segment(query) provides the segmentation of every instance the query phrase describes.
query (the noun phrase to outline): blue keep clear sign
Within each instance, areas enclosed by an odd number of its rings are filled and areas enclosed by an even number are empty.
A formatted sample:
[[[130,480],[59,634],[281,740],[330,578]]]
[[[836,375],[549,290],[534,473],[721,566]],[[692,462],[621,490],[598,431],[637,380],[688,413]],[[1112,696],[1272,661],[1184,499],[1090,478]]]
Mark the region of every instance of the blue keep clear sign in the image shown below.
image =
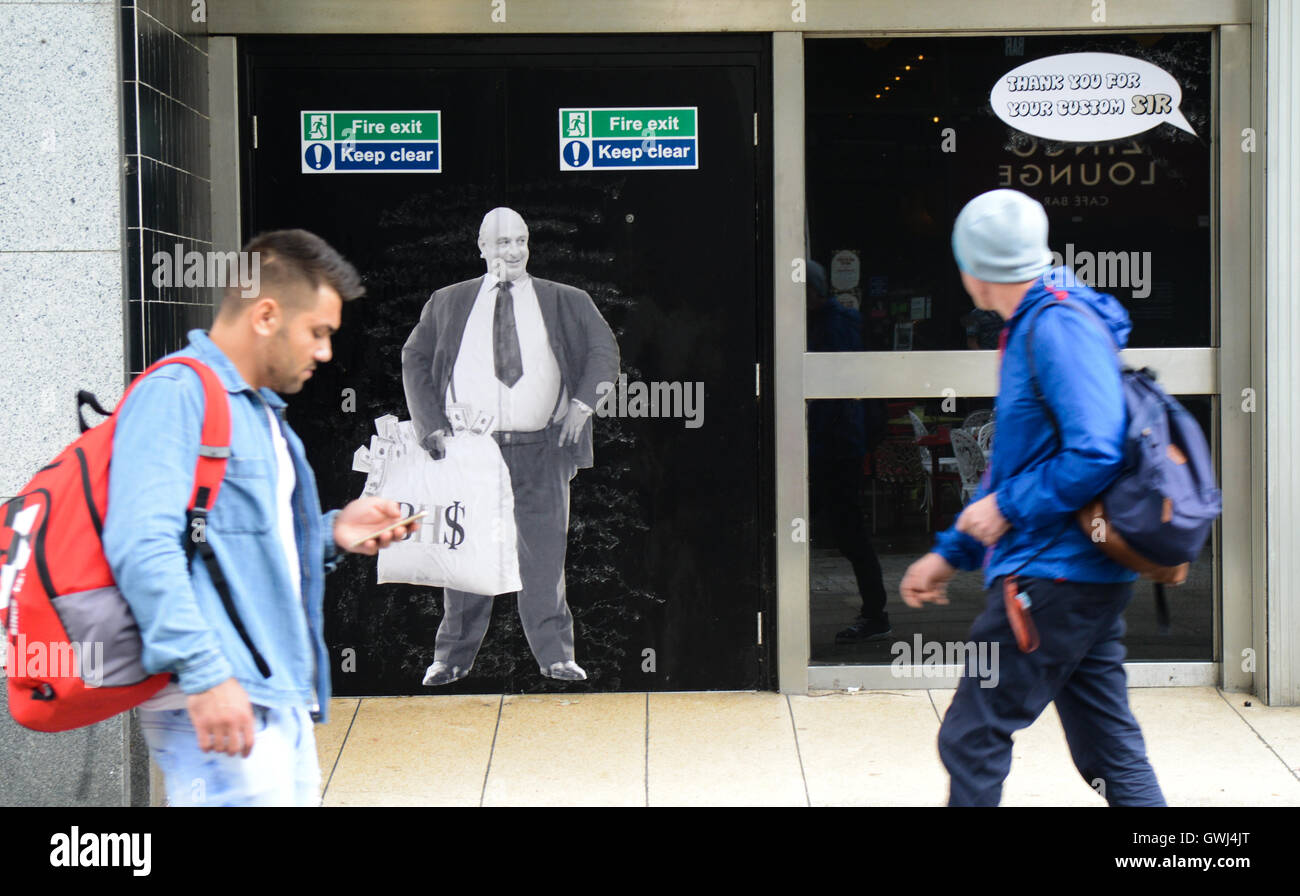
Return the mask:
[[[698,169],[699,165],[698,124],[698,107],[627,107],[623,108],[560,108],[559,113],[559,160],[561,171],[610,170]]]
[[[301,173],[441,173],[440,132],[440,111],[420,111],[305,111],[301,113]]]

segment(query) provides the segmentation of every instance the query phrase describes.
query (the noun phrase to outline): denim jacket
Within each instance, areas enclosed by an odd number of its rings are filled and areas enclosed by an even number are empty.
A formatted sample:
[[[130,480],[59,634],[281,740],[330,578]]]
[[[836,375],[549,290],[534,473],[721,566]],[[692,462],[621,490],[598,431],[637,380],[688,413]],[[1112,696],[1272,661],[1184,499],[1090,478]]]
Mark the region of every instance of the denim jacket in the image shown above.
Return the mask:
[[[254,390],[203,330],[189,331],[190,345],[175,354],[197,358],[215,371],[228,393],[231,418],[231,456],[204,532],[229,583],[233,601],[253,644],[264,658],[272,675],[264,679],[228,616],[198,554],[188,568],[183,539],[187,538],[186,511],[192,491],[204,412],[204,394],[198,374],[183,365],[168,365],[147,376],[118,410],[103,538],[104,551],[117,583],[137,619],[143,644],[143,665],[149,673],[173,672],[185,694],[200,693],[233,676],[256,705],[306,707],[319,722],[326,719],[330,688],[329,661],[323,637],[324,574],[333,569],[341,555],[333,539],[334,512],[321,514],[315,480],[302,444],[283,419],[284,401],[269,388]],[[276,523],[276,456],[266,407],[273,410],[289,449],[296,475],[293,525],[301,568],[301,593],[295,593]]]

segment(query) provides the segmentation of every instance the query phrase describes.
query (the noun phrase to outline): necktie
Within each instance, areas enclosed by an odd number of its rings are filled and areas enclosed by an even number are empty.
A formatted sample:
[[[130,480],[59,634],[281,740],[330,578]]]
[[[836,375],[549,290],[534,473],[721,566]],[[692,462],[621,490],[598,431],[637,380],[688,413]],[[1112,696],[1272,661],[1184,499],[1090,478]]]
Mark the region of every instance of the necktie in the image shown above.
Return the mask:
[[[513,306],[513,296],[510,290],[511,282],[499,281],[493,321],[494,370],[497,378],[508,387],[513,387],[522,376],[522,366],[521,353]]]

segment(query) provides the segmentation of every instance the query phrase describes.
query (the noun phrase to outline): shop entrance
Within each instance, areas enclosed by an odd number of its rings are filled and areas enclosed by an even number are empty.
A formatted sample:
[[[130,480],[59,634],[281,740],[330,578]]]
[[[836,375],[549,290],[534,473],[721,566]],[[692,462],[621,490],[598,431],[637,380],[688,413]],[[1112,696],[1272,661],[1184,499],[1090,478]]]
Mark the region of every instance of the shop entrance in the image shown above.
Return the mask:
[[[973,494],[997,447],[997,350],[1003,322],[994,312],[976,310],[961,284],[951,251],[951,224],[966,201],[989,189],[1013,187],[1044,203],[1050,221],[1050,248],[1085,281],[1122,302],[1132,323],[1125,362],[1151,368],[1197,419],[1212,445],[1219,441],[1220,407],[1208,384],[1215,382],[1218,311],[1214,283],[1214,134],[1212,35],[1207,33],[815,39],[806,44],[807,197],[810,263],[806,384],[812,529],[809,598],[813,685],[923,686],[933,681],[986,603],[980,574],[958,575],[949,590],[950,605],[913,610],[902,605],[897,588],[908,565],[932,547],[936,530],[947,528]],[[1101,54],[1149,69],[1151,81],[1177,85],[1187,128],[1162,124],[1121,134],[1095,126],[1066,140],[1037,137],[1001,121],[989,103],[990,91],[1010,73],[1033,62],[1067,72],[1081,54]],[[1139,662],[1209,663],[1217,659],[1216,612],[1221,553],[1217,537],[1203,550],[1179,596],[1172,630],[1159,629],[1149,583],[1138,584],[1127,615],[1129,658]]]
[[[325,506],[338,506],[360,495],[368,477],[353,454],[376,434],[376,418],[408,419],[401,351],[432,291],[485,274],[477,236],[486,211],[503,206],[515,210],[528,226],[528,274],[587,293],[617,342],[622,365],[599,389],[607,397],[594,418],[594,465],[571,480],[566,569],[576,660],[590,677],[586,683],[560,685],[539,676],[512,596],[499,597],[470,676],[436,691],[421,685],[445,611],[439,587],[376,583],[376,561],[351,559],[327,580],[326,631],[339,695],[525,692],[563,687],[604,691],[766,689],[776,686],[768,657],[772,636],[770,424],[759,386],[771,350],[770,163],[759,129],[770,108],[769,41],[758,37],[674,36],[668,51],[662,38],[259,38],[240,41],[242,235],[298,226],[322,235],[360,269],[369,294],[345,307],[332,363],[321,368],[291,405],[289,419],[307,446]]]

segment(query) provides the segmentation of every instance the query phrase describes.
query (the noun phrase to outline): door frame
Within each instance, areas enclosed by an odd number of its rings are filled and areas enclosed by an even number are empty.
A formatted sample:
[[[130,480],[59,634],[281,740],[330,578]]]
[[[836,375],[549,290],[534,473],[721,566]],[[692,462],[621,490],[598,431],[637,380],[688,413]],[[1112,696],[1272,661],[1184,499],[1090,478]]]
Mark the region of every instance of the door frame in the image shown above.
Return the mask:
[[[1163,386],[1174,395],[1211,395],[1215,425],[1210,435],[1223,493],[1223,514],[1212,548],[1219,559],[1213,584],[1212,661],[1125,663],[1130,686],[1212,686],[1252,692],[1264,667],[1224,659],[1266,655],[1262,629],[1253,618],[1264,592],[1255,526],[1263,520],[1263,414],[1239,414],[1242,391],[1253,381],[1252,345],[1259,345],[1263,317],[1250,228],[1259,208],[1258,185],[1252,183],[1253,156],[1235,151],[1251,105],[1252,28],[1247,24],[1195,29],[1211,33],[1212,115],[1217,128],[1211,139],[1212,342],[1212,347],[1127,349],[1121,354],[1127,365],[1159,369]],[[805,402],[811,399],[940,397],[942,384],[963,382],[963,397],[994,397],[998,389],[996,351],[812,353],[805,351],[803,316],[791,293],[802,286],[777,282],[778,297],[786,295],[785,307],[777,309],[778,377],[793,381],[777,396],[778,468],[803,471],[798,483],[787,473],[778,487],[779,519],[808,518],[806,433],[803,428]],[[784,646],[779,660],[783,692],[854,687],[877,689],[955,688],[961,668],[881,665],[812,665],[810,661],[810,543],[778,541],[779,595]],[[778,120],[804,122],[803,41],[839,38],[843,34],[778,35],[774,45],[774,72],[799,83],[776,95]],[[778,183],[778,206],[805,217],[803,176]],[[777,170],[802,171],[805,163],[802,128],[798,138],[777,145]],[[802,258],[805,235],[779,220],[777,258]],[[1246,296],[1250,307],[1247,327],[1226,318],[1224,296]],[[926,36],[961,37],[972,33],[943,31]],[[1043,34],[1012,27],[996,34]],[[1106,27],[1106,31],[1154,30]],[[891,36],[922,36],[912,31]]]
[[[774,214],[773,208],[772,75],[770,34],[744,34],[730,30],[724,34],[693,35],[696,46],[664,46],[641,35],[605,34],[512,34],[487,36],[488,52],[506,55],[490,45],[493,41],[528,40],[539,54],[565,53],[609,57],[631,54],[651,64],[657,58],[670,58],[674,65],[706,53],[711,64],[725,64],[728,54],[756,59],[754,88],[755,122],[754,298],[757,369],[740,371],[737,375],[754,384],[758,438],[755,450],[758,582],[753,637],[753,663],[743,675],[755,690],[777,690],[779,629],[776,586],[775,481],[774,327],[771,312],[775,304],[771,293]],[[257,121],[243,105],[248,94],[246,79],[249,46],[264,38],[286,36],[276,31],[256,29],[250,35],[209,37],[209,102],[212,113],[211,169],[214,183],[229,184],[231,189],[213,193],[211,214],[214,250],[235,251],[243,245],[243,212],[251,198],[252,185],[247,175],[256,143]],[[375,33],[372,29],[351,36],[364,40],[393,39],[395,51],[419,51],[421,38],[458,39],[458,34]],[[603,43],[598,49],[569,48],[574,40]],[[748,39],[755,45],[746,49],[734,45]],[[298,0],[289,0],[287,5],[308,6]],[[241,48],[240,37],[249,38]]]

